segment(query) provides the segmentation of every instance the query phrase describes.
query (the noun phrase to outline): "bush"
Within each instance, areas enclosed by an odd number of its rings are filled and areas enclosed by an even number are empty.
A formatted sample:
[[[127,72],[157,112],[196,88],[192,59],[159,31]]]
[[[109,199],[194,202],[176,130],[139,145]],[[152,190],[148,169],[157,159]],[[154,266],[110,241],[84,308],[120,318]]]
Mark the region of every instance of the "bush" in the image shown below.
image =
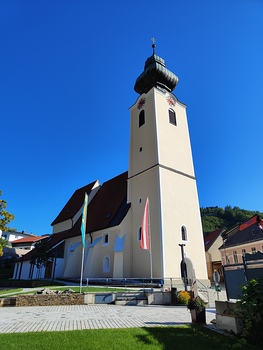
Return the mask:
[[[241,335],[243,337],[252,344],[259,346],[259,345],[263,346],[263,331],[262,333],[263,325],[263,278],[256,279],[252,279],[244,286],[242,288],[243,295],[240,301],[237,302],[237,310],[243,326],[243,329]]]
[[[191,297],[189,292],[185,291],[179,291],[178,296],[177,294],[177,298],[178,304],[183,305],[188,305],[188,302]]]
[[[203,309],[206,305],[205,301],[201,298],[198,296],[194,298],[190,298],[188,301],[187,308],[190,310],[199,310],[199,311]]]

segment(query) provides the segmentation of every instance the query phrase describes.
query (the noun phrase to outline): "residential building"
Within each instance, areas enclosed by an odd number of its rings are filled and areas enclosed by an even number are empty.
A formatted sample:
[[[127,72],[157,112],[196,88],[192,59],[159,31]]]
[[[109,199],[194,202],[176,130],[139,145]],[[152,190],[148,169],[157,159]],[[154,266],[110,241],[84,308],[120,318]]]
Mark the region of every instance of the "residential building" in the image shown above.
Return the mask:
[[[208,277],[211,282],[214,282],[213,278],[213,274],[216,270],[219,274],[220,276],[220,281],[223,281],[223,275],[221,258],[221,254],[219,248],[222,244],[223,240],[221,235],[224,229],[220,228],[212,232],[204,233],[204,238],[205,250],[207,269]]]
[[[0,230],[0,238],[4,238],[5,239],[10,243],[18,239],[25,238],[36,237],[38,237],[32,234],[27,233],[24,231],[20,232],[16,231],[4,231]]]
[[[242,263],[242,258],[246,253],[250,253],[263,252],[263,241],[262,220],[258,215],[254,215],[254,216],[245,222],[237,225],[224,233],[224,239],[223,244],[219,247],[221,255],[222,263],[223,265],[234,264],[238,264]]]

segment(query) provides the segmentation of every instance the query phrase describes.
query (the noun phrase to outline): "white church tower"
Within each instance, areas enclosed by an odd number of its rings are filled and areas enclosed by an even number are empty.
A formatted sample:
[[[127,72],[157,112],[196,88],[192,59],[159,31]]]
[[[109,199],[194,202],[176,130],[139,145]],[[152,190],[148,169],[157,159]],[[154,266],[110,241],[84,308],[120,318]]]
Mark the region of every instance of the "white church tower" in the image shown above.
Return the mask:
[[[134,277],[151,277],[151,270],[153,278],[184,278],[190,284],[195,274],[196,278],[208,284],[202,228],[196,182],[194,171],[185,105],[178,100],[172,92],[177,84],[179,78],[166,68],[164,60],[155,54],[155,44],[153,44],[153,54],[146,60],[144,70],[136,81],[134,89],[139,95],[138,99],[130,109],[130,146],[128,180],[128,200],[131,204],[132,238],[132,269]],[[151,252],[140,248],[140,229],[142,221],[142,216],[147,196],[149,200],[149,212]]]

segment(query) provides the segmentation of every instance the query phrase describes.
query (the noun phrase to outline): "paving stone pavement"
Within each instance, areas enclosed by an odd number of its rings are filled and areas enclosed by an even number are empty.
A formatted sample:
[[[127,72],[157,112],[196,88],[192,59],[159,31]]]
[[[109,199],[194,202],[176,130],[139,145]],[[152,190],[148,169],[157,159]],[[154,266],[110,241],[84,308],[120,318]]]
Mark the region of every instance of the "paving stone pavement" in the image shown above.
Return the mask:
[[[4,307],[0,308],[0,333],[15,333],[28,332],[51,331],[81,330],[86,329],[113,328],[149,327],[160,326],[170,326],[191,323],[191,319],[190,312],[185,307],[171,306],[130,306],[100,305],[81,305],[59,306],[12,307]],[[215,318],[215,309],[206,309],[207,325]]]

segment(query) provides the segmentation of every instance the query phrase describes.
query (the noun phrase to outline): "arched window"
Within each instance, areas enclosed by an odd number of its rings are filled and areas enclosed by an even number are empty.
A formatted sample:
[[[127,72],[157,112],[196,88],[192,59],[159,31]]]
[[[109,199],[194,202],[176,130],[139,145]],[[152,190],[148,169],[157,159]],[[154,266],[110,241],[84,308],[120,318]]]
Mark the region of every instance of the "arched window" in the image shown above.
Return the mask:
[[[109,272],[110,270],[110,260],[109,256],[105,256],[103,260],[103,272]]]
[[[168,111],[169,113],[169,122],[172,124],[176,126],[177,125],[176,122],[176,114],[174,110],[170,108]]]
[[[181,237],[183,241],[186,241],[187,239],[187,231],[185,226],[182,226],[181,229]]]
[[[143,110],[141,110],[139,114],[139,127],[140,127],[145,124],[145,111]]]

